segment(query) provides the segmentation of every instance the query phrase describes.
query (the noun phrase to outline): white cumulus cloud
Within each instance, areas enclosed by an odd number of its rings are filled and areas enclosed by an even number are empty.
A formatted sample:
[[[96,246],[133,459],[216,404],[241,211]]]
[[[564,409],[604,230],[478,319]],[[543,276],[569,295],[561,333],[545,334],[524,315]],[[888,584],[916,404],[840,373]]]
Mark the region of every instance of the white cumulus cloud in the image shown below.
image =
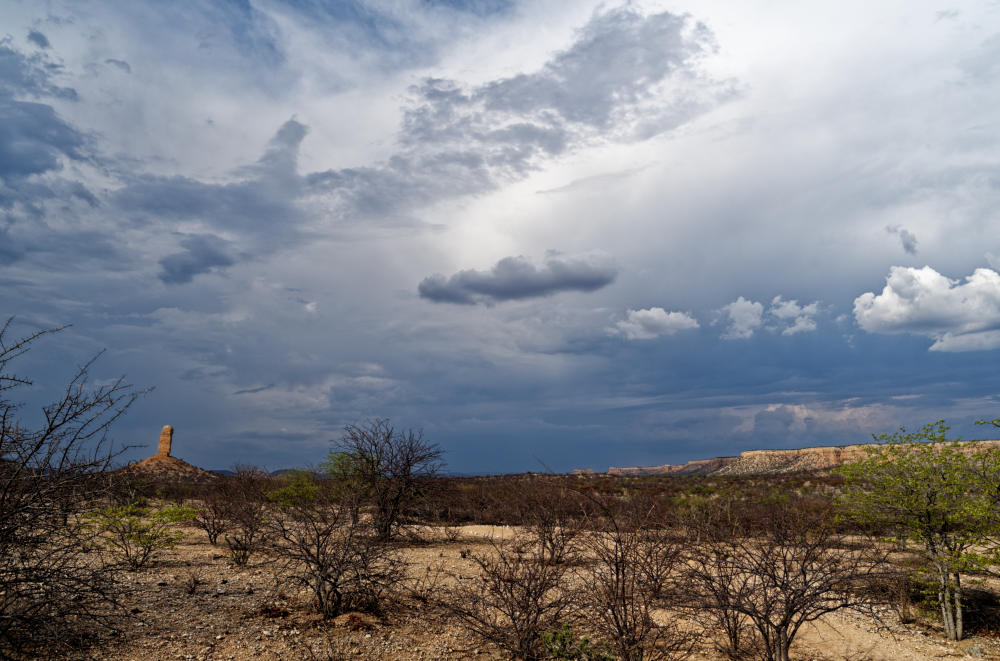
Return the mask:
[[[929,337],[936,340],[929,350],[954,352],[996,349],[1000,346],[1000,274],[990,269],[978,268],[962,282],[944,276],[928,266],[921,268],[895,266],[890,269],[885,286],[879,295],[868,291],[854,300],[854,315],[860,327],[871,333],[911,333]]]
[[[779,324],[784,326],[781,331],[783,335],[792,335],[797,333],[814,331],[817,327],[815,317],[819,310],[819,302],[814,302],[803,306],[799,305],[797,299],[786,300],[779,295],[772,300],[769,314],[777,320]]]
[[[738,299],[724,306],[718,310],[722,320],[727,324],[726,331],[722,334],[723,339],[744,339],[752,337],[755,331],[762,325],[764,308],[761,303],[746,299],[741,295]]]
[[[618,322],[612,330],[613,333],[621,335],[630,340],[642,340],[671,335],[683,330],[694,329],[700,327],[698,321],[685,312],[667,311],[660,307],[652,307],[648,309],[628,310],[626,319]]]

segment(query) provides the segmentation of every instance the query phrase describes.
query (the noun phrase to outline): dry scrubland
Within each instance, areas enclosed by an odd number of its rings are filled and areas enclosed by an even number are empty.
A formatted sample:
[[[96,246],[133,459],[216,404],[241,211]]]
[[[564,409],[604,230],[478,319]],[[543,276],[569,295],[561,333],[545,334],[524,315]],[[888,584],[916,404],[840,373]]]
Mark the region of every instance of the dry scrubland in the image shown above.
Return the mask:
[[[425,480],[391,529],[391,539],[379,546],[396,563],[372,600],[367,593],[348,598],[337,611],[320,612],[315,591],[293,580],[302,563],[288,564],[289,550],[274,540],[279,517],[301,530],[316,520],[293,516],[292,508],[303,501],[318,506],[312,485],[343,498],[332,482],[299,475],[272,478],[246,473],[202,484],[129,481],[122,499],[144,503],[149,513],[184,506],[200,509],[203,526],[214,503],[227,518],[214,546],[195,521],[171,523],[164,530],[179,533],[173,545],[166,543],[141,568],[114,570],[121,597],[113,633],[106,632],[74,649],[35,649],[32,656],[115,659],[341,659],[498,659],[518,656],[473,633],[470,618],[489,615],[476,607],[497,597],[500,606],[539,607],[541,630],[553,629],[556,622],[568,624],[577,638],[608,641],[608,629],[599,625],[600,589],[609,587],[626,596],[621,613],[645,639],[635,645],[647,660],[674,646],[663,658],[767,658],[750,647],[727,654],[723,627],[707,608],[719,605],[697,580],[697,569],[712,571],[710,550],[746,532],[741,542],[755,549],[776,548],[775,533],[796,550],[771,570],[816,570],[823,557],[837,557],[821,607],[851,606],[804,624],[791,647],[792,660],[1000,658],[997,620],[991,603],[999,585],[985,578],[976,588],[965,641],[947,642],[921,590],[903,574],[917,563],[915,556],[896,552],[883,556],[854,531],[840,530],[831,515],[829,495],[839,488],[837,478],[809,475],[714,478],[628,478],[537,476]],[[262,529],[244,567],[234,562],[247,493],[260,496]],[[609,549],[637,571],[620,583],[593,585]],[[780,581],[795,584],[794,575],[756,578],[755,591],[777,601]],[[531,648],[539,658],[610,658],[542,645]],[[360,507],[356,534],[373,540],[371,505]],[[616,524],[625,536],[623,549],[606,543]],[[352,529],[350,514],[336,518],[336,536]],[[534,596],[517,595],[513,585],[542,585]],[[640,554],[661,559],[662,566],[644,565]],[[510,631],[510,621],[500,618],[494,628]],[[837,574],[835,569],[853,561],[852,572]],[[557,601],[553,615],[538,604]],[[109,556],[94,549],[93,560]],[[478,582],[486,572],[496,581]],[[739,581],[720,586],[738,590]],[[356,570],[357,558],[345,563]]]
[[[575,476],[527,475],[480,478],[440,478],[441,450],[416,432],[395,430],[385,419],[348,427],[320,471],[270,476],[247,467],[228,477],[211,476],[170,456],[171,428],[164,428],[158,455],[127,470],[114,470],[107,431],[141,394],[120,380],[89,384],[90,361],[79,368],[59,397],[29,424],[11,393],[32,383],[8,368],[48,331],[10,341],[9,322],[0,328],[0,659],[55,658],[134,659],[425,659],[498,658],[650,661],[723,658],[754,661],[973,658],[1000,658],[1000,588],[993,572],[1000,566],[1000,453],[947,442],[944,422],[879,438],[888,445],[830,475],[815,472],[757,476]]]

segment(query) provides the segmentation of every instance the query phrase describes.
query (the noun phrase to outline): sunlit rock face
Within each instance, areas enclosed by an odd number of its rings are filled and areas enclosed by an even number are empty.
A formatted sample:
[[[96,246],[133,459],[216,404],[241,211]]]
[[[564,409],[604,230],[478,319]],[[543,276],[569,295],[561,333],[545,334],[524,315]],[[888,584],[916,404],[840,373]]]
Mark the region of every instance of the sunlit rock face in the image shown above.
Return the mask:
[[[170,456],[172,443],[173,429],[172,425],[165,425],[162,429],[160,434],[158,446],[158,456]]]
[[[796,449],[764,450],[745,451],[736,457],[720,457],[689,462],[683,465],[672,465],[633,467],[610,467],[607,474],[625,476],[648,475],[732,475],[782,473],[802,471],[818,471],[829,470],[844,463],[865,457],[876,444],[858,444],[841,446],[826,446]],[[971,452],[983,449],[1000,449],[1000,440],[972,441],[963,446]]]
[[[134,464],[129,465],[125,470],[143,473],[157,478],[201,480],[214,479],[216,475],[190,464],[172,455],[173,437],[174,428],[170,425],[165,425],[162,429],[159,437],[157,454]]]

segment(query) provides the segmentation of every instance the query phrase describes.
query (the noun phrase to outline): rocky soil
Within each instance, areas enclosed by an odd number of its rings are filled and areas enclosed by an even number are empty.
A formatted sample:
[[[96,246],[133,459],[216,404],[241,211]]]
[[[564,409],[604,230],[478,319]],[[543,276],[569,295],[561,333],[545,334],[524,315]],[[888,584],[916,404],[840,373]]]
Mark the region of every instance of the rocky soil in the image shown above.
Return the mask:
[[[233,566],[223,548],[211,546],[200,531],[193,530],[178,548],[164,553],[154,566],[139,572],[122,574],[127,587],[126,603],[130,613],[121,636],[74,658],[148,661],[164,659],[232,660],[267,659],[371,659],[413,661],[433,659],[501,659],[505,657],[440,616],[424,599],[435,596],[448,573],[468,575],[475,570],[471,562],[462,557],[464,550],[484,548],[488,536],[510,536],[511,528],[470,525],[453,531],[449,542],[443,531],[420,530],[425,541],[405,548],[411,583],[381,615],[349,614],[325,622],[310,609],[307,594],[274,583],[270,566],[258,560],[245,569]],[[794,649],[793,659],[821,661],[913,661],[927,659],[1000,658],[1000,644],[992,638],[974,637],[957,644],[945,642],[930,623],[903,625],[891,619],[889,630],[877,630],[871,622],[851,614],[827,618],[801,633]],[[720,659],[707,644],[692,658],[706,661]]]

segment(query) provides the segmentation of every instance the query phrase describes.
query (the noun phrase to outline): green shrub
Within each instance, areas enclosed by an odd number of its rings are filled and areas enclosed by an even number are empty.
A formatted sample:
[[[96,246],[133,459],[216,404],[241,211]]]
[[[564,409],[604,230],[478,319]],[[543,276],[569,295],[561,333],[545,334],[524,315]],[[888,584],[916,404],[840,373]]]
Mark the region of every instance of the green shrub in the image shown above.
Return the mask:
[[[172,529],[173,525],[193,519],[197,515],[197,510],[189,507],[173,505],[155,511],[134,503],[129,505],[108,507],[93,514],[94,524],[102,534],[104,547],[133,570],[137,570],[145,566],[162,550],[174,547],[183,537],[183,533]]]
[[[542,641],[546,652],[551,658],[578,661],[613,661],[614,657],[607,645],[593,646],[587,636],[578,637],[568,624],[563,624],[561,628],[548,631],[542,635]]]

